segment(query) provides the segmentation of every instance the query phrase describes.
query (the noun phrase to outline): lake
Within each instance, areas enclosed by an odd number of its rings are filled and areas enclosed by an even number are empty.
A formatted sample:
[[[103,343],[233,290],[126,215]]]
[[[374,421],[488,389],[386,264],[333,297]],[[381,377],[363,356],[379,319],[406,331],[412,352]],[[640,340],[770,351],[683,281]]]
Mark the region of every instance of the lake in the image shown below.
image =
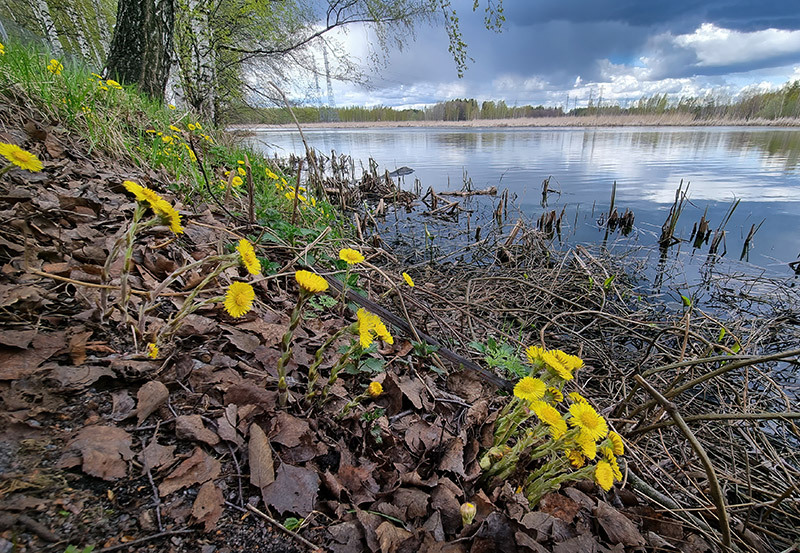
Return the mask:
[[[535,221],[544,211],[565,209],[563,237],[565,244],[598,244],[606,234],[597,223],[610,204],[612,183],[616,182],[616,206],[620,215],[627,208],[635,213],[634,231],[626,237],[613,233],[611,248],[642,246],[653,250],[680,182],[689,183],[688,201],[674,234],[685,241],[674,247],[675,256],[684,255],[687,274],[707,259],[708,244],[695,251],[688,239],[694,226],[705,212],[712,231],[719,226],[735,200],[741,200],[725,226],[725,239],[719,249],[727,263],[775,276],[794,277],[790,264],[800,256],[800,131],[792,129],[724,127],[716,128],[488,128],[484,129],[422,128],[316,129],[304,130],[309,145],[323,153],[346,153],[366,166],[368,157],[377,160],[381,171],[407,166],[415,171],[404,178],[404,188],[410,188],[417,177],[425,190],[431,185],[436,192],[461,189],[466,174],[475,190],[496,185],[500,193],[507,188],[521,211]],[[296,130],[261,130],[247,140],[269,154],[281,156],[305,151]],[[755,223],[758,228],[748,255],[749,264],[738,263],[746,237]],[[543,180],[551,176],[546,209],[541,206]]]

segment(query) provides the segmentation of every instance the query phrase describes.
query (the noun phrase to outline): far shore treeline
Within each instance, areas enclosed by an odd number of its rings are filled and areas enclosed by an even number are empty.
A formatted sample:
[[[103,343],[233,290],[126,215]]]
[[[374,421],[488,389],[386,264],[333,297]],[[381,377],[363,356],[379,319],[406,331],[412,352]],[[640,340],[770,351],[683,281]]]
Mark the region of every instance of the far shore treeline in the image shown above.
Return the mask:
[[[524,105],[511,107],[504,101],[478,101],[474,99],[456,99],[438,103],[419,109],[400,109],[382,106],[364,107],[297,106],[292,109],[300,123],[335,122],[386,122],[495,120],[499,119],[650,115],[679,115],[692,121],[735,121],[793,119],[800,117],[800,81],[794,81],[775,91],[750,93],[733,98],[720,94],[671,100],[666,93],[642,98],[624,107],[618,103],[589,101],[588,106],[566,110],[562,106],[554,107]],[[291,114],[285,108],[240,106],[229,113],[232,124],[289,124],[293,122]]]

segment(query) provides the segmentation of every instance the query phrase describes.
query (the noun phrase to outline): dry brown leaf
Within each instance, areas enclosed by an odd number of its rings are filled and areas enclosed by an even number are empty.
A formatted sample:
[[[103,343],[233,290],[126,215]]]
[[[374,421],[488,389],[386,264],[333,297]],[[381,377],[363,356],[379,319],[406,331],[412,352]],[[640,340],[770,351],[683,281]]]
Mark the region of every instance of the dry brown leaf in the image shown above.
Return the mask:
[[[516,553],[517,550],[514,538],[514,531],[506,516],[499,512],[491,512],[480,526],[480,528],[476,535],[476,540],[481,539],[486,540],[492,548],[486,550],[489,551],[508,553]],[[475,550],[475,542],[472,549]]]
[[[160,496],[163,497],[182,488],[190,486],[199,483],[204,483],[219,476],[221,468],[220,462],[215,459],[204,452],[201,448],[197,447],[193,452],[192,456],[184,461],[168,476],[164,480],[158,487]]]
[[[405,516],[406,520],[423,517],[427,515],[430,496],[427,492],[414,488],[400,488],[394,492],[393,503],[398,507],[405,512]]]
[[[178,336],[205,336],[218,328],[218,323],[210,318],[195,314],[190,314],[184,318],[178,331]]]
[[[202,416],[198,414],[192,415],[181,415],[175,418],[175,428],[176,436],[180,439],[186,439],[199,441],[207,444],[213,446],[220,442],[219,436],[211,430],[205,427]]]
[[[269,442],[263,430],[254,422],[250,427],[250,431],[248,447],[250,470],[250,482],[255,486],[262,489],[275,481],[274,466],[271,449]]]
[[[166,446],[158,444],[154,438],[142,451],[138,456],[139,461],[143,466],[144,471],[152,470],[163,466],[167,466],[174,462],[174,451],[177,446]]]
[[[380,547],[381,553],[395,553],[401,543],[413,535],[406,530],[398,527],[388,521],[384,521],[377,527],[376,532]]]
[[[239,331],[227,326],[223,326],[227,335],[227,337],[231,344],[238,348],[241,351],[248,354],[253,353],[260,344],[259,338],[251,333]]]
[[[290,512],[305,517],[313,510],[319,487],[320,480],[315,471],[300,467],[295,467],[284,463],[277,469],[275,481],[267,486],[261,491],[265,503],[282,513]]]
[[[281,340],[289,325],[269,323],[259,319],[255,320],[239,325],[235,328],[243,330],[248,330],[260,334],[263,340],[261,345],[268,347],[277,346]]]
[[[597,506],[594,510],[594,514],[598,522],[612,544],[622,544],[626,546],[637,546],[644,545],[645,541],[636,527],[626,516],[604,501],[599,501]]]
[[[453,438],[447,445],[443,456],[439,464],[439,469],[452,472],[464,478],[464,444],[461,438]]]
[[[111,377],[115,376],[113,372],[107,367],[99,365],[86,365],[79,367],[52,362],[41,367],[44,369],[51,368],[50,376],[56,380],[62,388],[69,389],[81,389],[89,386],[104,376]]]
[[[375,500],[375,493],[380,489],[372,474],[374,466],[365,466],[357,467],[347,464],[341,463],[337,475],[338,480],[345,486],[349,493],[353,504],[357,505]]]
[[[420,382],[417,378],[405,377],[401,377],[398,383],[398,386],[403,393],[417,410],[421,410],[423,407],[423,401],[422,396],[425,392],[425,388],[422,382]]]
[[[107,480],[116,480],[127,475],[127,461],[133,458],[133,453],[130,448],[132,441],[131,436],[121,428],[106,426],[86,426],[78,434],[67,446],[66,450],[80,452],[82,459],[82,470],[86,473]]]
[[[327,530],[332,537],[332,541],[329,545],[330,549],[335,553],[363,553],[363,532],[356,521],[349,521],[340,524],[336,524],[328,527]]]
[[[311,433],[308,423],[281,410],[276,417],[276,426],[277,430],[272,433],[271,440],[287,447],[295,447],[300,445],[302,437]]]
[[[64,156],[65,150],[59,139],[55,137],[52,133],[48,133],[44,141],[44,144],[47,151],[51,158],[60,158]]]
[[[111,418],[115,421],[120,421],[130,416],[135,406],[135,402],[127,390],[122,390],[112,393],[112,409]]]
[[[364,532],[364,538],[370,551],[376,553],[379,551],[380,547],[376,531],[383,520],[376,514],[362,510],[356,509],[356,515],[357,519],[361,525]]]
[[[22,349],[26,349],[37,334],[36,330],[30,329],[32,330],[4,330],[0,331],[0,344]]]
[[[69,340],[69,352],[72,362],[76,366],[80,366],[86,361],[86,344],[93,333],[90,329],[89,331],[74,333]]]
[[[215,528],[216,524],[223,512],[224,498],[221,489],[214,484],[213,481],[208,481],[201,486],[192,508],[192,516],[199,522],[204,524],[204,531],[209,532]]]
[[[265,411],[269,411],[275,408],[277,396],[277,392],[268,391],[263,388],[249,381],[245,380],[243,382],[230,386],[225,393],[223,402],[227,405],[232,403],[238,406],[241,406],[250,404],[259,406]]]
[[[169,395],[167,387],[162,383],[158,381],[151,381],[144,384],[137,393],[137,424],[141,425],[143,421],[167,400]]]
[[[582,534],[578,536],[556,544],[553,548],[553,553],[597,553],[600,551],[600,547],[595,538],[588,534]],[[604,547],[601,551],[607,551]]]
[[[217,433],[222,439],[236,444],[240,446],[243,444],[243,440],[236,429],[237,417],[237,406],[233,404],[229,404],[226,408],[222,416],[217,419]]]
[[[456,533],[462,524],[460,512],[460,502],[457,498],[458,491],[454,491],[451,486],[444,483],[450,483],[448,479],[442,478],[439,485],[431,492],[431,508],[440,512],[442,517],[442,522],[445,532],[450,533]]]
[[[62,331],[49,333],[38,333],[33,339],[29,348],[25,350],[5,347],[0,348],[0,380],[15,380],[32,373],[43,363],[48,359],[62,350],[66,348],[66,334]]]
[[[577,502],[556,492],[545,495],[538,504],[539,510],[566,522],[571,523],[581,507]]]

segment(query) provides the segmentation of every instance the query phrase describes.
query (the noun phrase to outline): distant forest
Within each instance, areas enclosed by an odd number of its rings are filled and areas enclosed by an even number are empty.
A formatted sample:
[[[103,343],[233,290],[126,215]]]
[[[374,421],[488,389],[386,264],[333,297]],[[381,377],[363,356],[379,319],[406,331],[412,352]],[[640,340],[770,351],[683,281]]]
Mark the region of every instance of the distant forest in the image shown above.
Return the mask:
[[[422,109],[398,109],[383,106],[367,107],[354,106],[334,108],[327,106],[310,107],[302,106],[292,107],[300,123],[337,122],[464,121],[499,119],[585,116],[644,115],[656,115],[679,114],[691,116],[695,121],[714,120],[727,120],[736,121],[756,119],[773,120],[785,118],[796,119],[800,116],[800,80],[785,85],[777,91],[747,94],[735,99],[720,95],[709,95],[701,97],[684,97],[671,101],[666,93],[643,98],[626,107],[608,102],[596,103],[590,100],[588,106],[566,111],[561,107],[530,106],[508,106],[503,100],[478,102],[474,99],[458,99],[440,102]],[[231,114],[232,123],[273,124],[293,124],[292,116],[283,108],[250,107],[242,105]]]

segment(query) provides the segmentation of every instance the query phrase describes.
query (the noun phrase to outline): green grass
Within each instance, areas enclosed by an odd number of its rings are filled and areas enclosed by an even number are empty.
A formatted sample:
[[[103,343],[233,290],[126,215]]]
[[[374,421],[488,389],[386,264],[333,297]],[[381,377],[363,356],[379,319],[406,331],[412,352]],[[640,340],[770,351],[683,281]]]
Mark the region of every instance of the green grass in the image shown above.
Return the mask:
[[[200,121],[189,111],[164,105],[141,94],[133,87],[116,87],[95,73],[96,69],[70,59],[59,59],[64,68],[59,75],[46,69],[53,56],[39,45],[12,43],[5,44],[5,55],[0,55],[0,94],[10,105],[17,105],[30,119],[54,123],[86,142],[89,153],[115,160],[129,160],[143,168],[164,169],[171,180],[165,185],[188,206],[213,201],[208,189],[220,200],[225,197],[226,171],[236,171],[246,156],[251,165],[254,187],[254,210],[258,223],[273,230],[283,242],[293,245],[302,244],[330,225],[332,239],[342,238],[348,231],[332,205],[320,200],[314,205],[301,205],[294,224],[290,223],[293,203],[284,196],[293,189],[295,177],[261,153],[233,142],[231,137],[207,121]],[[235,216],[246,217],[247,210],[246,183],[232,190],[232,200],[225,205]],[[198,155],[204,166],[204,172],[197,161]]]

